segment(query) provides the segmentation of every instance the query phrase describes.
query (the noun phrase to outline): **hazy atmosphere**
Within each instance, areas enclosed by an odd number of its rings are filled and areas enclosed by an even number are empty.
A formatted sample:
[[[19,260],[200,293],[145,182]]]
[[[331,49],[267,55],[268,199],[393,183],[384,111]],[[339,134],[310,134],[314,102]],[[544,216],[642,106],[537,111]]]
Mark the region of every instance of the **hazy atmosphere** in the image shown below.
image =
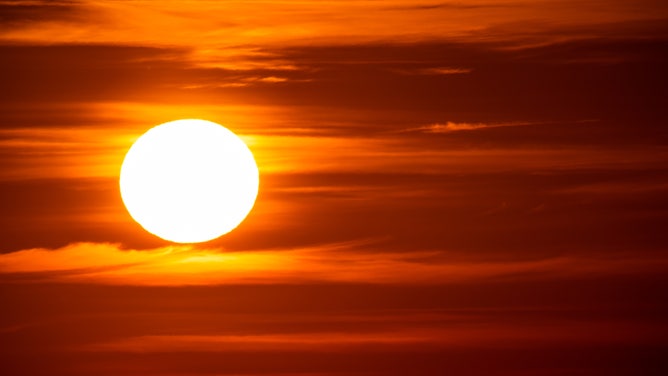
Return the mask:
[[[668,4],[658,0],[498,0],[445,2],[387,1],[0,1],[0,375],[284,376],[409,375],[661,375],[666,372],[668,259]],[[127,212],[119,192],[119,173],[125,154],[139,136],[157,124],[190,117],[220,123],[241,137],[253,154],[259,170],[259,194],[249,215],[234,231],[208,243],[176,244],[147,233]]]

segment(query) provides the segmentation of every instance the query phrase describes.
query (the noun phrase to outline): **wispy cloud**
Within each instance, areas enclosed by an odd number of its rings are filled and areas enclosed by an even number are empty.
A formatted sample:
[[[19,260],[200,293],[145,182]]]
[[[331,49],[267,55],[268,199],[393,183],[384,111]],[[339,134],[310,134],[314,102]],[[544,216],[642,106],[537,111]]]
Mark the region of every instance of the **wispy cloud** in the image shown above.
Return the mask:
[[[431,68],[402,69],[393,69],[392,71],[402,74],[411,75],[452,75],[467,74],[473,72],[472,68],[445,67],[433,67]]]
[[[547,1],[523,2],[505,0],[452,3],[415,4],[409,1],[360,2],[334,1],[323,7],[316,3],[285,1],[267,1],[262,3],[263,12],[257,12],[257,3],[202,1],[195,10],[188,3],[147,1],[109,2],[91,0],[50,5],[45,2],[30,2],[28,6],[19,2],[3,2],[4,12],[19,20],[0,30],[0,40],[8,43],[51,44],[92,43],[155,46],[185,46],[194,47],[188,59],[197,65],[238,69],[274,68],[281,69],[295,66],[295,62],[279,57],[267,57],[254,46],[286,46],[322,44],[356,44],[392,40],[399,42],[439,40],[501,41],[505,43],[524,43],[528,39],[554,40],[559,38],[546,36],[545,30],[552,30],[557,23],[560,31],[552,34],[578,39],[585,35],[604,35],[621,22],[652,20],[659,18],[649,0],[631,3],[620,1],[606,2],[606,12],[601,12],[598,2],[576,3],[571,6]],[[593,32],[585,26],[594,26],[600,29]]]
[[[318,245],[293,249],[227,252],[219,250],[178,245],[148,250],[125,250],[114,244],[76,243],[59,249],[31,249],[0,255],[0,274],[5,281],[51,280],[65,282],[87,282],[140,285],[202,285],[213,284],[341,282],[384,283],[447,283],[496,279],[521,278],[535,279],[625,273],[630,269],[651,272],[663,269],[665,262],[648,262],[643,260],[558,257],[537,260],[486,262],[448,260],[447,253],[436,251],[416,251],[409,253],[391,253],[368,250],[368,241]]]
[[[180,86],[180,88],[187,89],[208,89],[238,87],[245,87],[260,84],[274,84],[288,82],[288,81],[307,82],[307,79],[299,80],[292,80],[286,77],[270,76],[249,76],[247,77],[237,77],[221,83],[213,83],[191,84]]]
[[[471,73],[474,69],[467,68],[463,68],[441,67],[435,68],[428,68],[418,71],[423,74],[432,75],[443,75],[464,74]]]
[[[369,330],[365,331],[286,333],[230,335],[211,334],[193,335],[151,335],[130,337],[83,346],[84,351],[106,352],[150,353],[203,352],[292,351],[363,352],[404,348],[408,347],[422,351],[441,348],[454,348],[505,347],[509,342],[517,346],[556,344],[586,344],[646,342],[660,338],[654,325],[627,321],[604,320],[588,321],[576,323],[558,320],[546,322],[525,322],[521,327],[498,323],[454,320],[453,324],[428,329],[413,327],[414,323],[403,323],[402,327],[389,331]],[[360,315],[359,320],[369,319]],[[612,326],[615,330],[609,331]]]
[[[519,169],[560,162],[567,163],[573,159],[589,161],[593,164],[615,157],[604,151],[600,153],[592,150],[551,150],[544,148],[487,148],[483,150],[458,147],[444,149],[442,144],[434,145],[426,144],[424,140],[402,137],[407,133],[445,133],[492,128],[520,126],[534,124],[526,122],[488,123],[437,123],[395,131],[365,135],[355,134],[358,120],[337,123],[331,128],[321,128],[317,115],[321,108],[315,108],[305,112],[298,108],[280,108],[275,106],[239,105],[234,106],[187,104],[176,106],[165,104],[146,104],[123,102],[102,102],[47,105],[40,107],[15,108],[16,116],[8,112],[8,123],[0,132],[0,163],[9,167],[0,171],[0,180],[48,178],[117,177],[124,156],[130,146],[148,127],[179,118],[203,118],[219,122],[241,136],[253,152],[263,174],[293,172],[336,172],[361,171],[378,173],[397,172],[443,172],[451,168],[495,169],[498,164],[512,165]],[[281,77],[256,77],[253,82],[269,81],[268,85],[281,84]],[[35,108],[52,113],[46,120],[31,116]],[[37,121],[43,122],[38,127],[33,124]]]
[[[445,123],[434,123],[429,125],[412,128],[408,130],[429,133],[447,133],[451,132],[473,130],[489,128],[520,126],[539,124],[535,122],[514,122],[492,123],[465,123],[449,121]]]

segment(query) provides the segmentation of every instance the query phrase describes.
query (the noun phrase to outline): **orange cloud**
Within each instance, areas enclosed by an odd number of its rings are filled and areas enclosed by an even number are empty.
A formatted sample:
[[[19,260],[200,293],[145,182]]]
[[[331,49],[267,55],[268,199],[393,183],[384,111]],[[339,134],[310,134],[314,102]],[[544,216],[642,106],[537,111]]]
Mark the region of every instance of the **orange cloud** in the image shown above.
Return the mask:
[[[469,322],[456,320],[456,325],[428,329],[412,327],[409,324],[391,331],[282,333],[233,335],[211,334],[183,335],[149,335],[130,337],[87,345],[83,349],[89,351],[104,351],[138,353],[210,352],[281,351],[323,351],[332,352],[356,350],[366,352],[380,349],[409,347],[414,350],[425,351],[441,348],[455,348],[504,347],[511,343],[517,346],[555,344],[580,344],[643,343],[653,339],[658,340],[661,336],[654,325],[628,321],[615,320],[606,320],[575,322],[556,320],[545,322],[526,322],[519,326],[512,326],[497,322],[491,323]]]
[[[240,105],[230,106],[185,104],[178,106],[121,102],[53,104],[44,107],[60,116],[84,114],[83,124],[75,126],[44,126],[7,128],[0,130],[0,163],[8,167],[0,171],[0,180],[13,180],[61,178],[117,178],[125,154],[134,141],[151,126],[179,118],[203,118],[221,123],[241,136],[255,155],[261,174],[308,173],[319,172],[414,173],[493,172],[501,170],[529,171],[559,169],[612,168],[624,163],[643,165],[657,165],[664,161],[665,147],[649,153],[646,147],[612,152],[606,148],[579,146],[561,147],[499,145],[476,148],[454,144],[428,137],[433,134],[445,135],[492,128],[526,126],[540,123],[526,122],[477,123],[456,122],[436,123],[400,131],[360,135],[347,130],[355,127],[355,121],[337,123],[333,130],[319,129],[311,117],[320,109],[282,108],[276,106]],[[87,115],[96,114],[97,123],[86,125]],[[295,189],[314,189],[296,185]],[[57,120],[65,123],[71,119]],[[415,137],[405,137],[410,132]]]
[[[270,54],[255,46],[276,47],[322,44],[356,44],[379,41],[409,42],[431,40],[491,40],[524,44],[591,36],[591,26],[599,27],[601,36],[617,27],[616,23],[661,19],[649,0],[632,2],[617,0],[607,2],[603,11],[597,2],[566,5],[547,0],[521,2],[506,0],[479,0],[457,3],[416,4],[412,1],[396,0],[379,2],[338,0],[328,2],[326,7],[317,2],[289,1],[263,1],[259,13],[257,2],[225,1],[199,1],[196,8],[187,2],[158,2],[146,0],[127,2],[89,1],[63,4],[61,11],[48,16],[38,14],[0,30],[0,41],[36,44],[45,43],[87,43],[193,47],[189,58],[194,65],[238,70],[251,69],[299,69],[298,64]],[[553,30],[552,37],[545,32]]]
[[[77,243],[58,249],[31,249],[0,255],[0,272],[9,280],[52,280],[64,282],[90,282],[110,284],[151,285],[201,285],[265,283],[341,282],[372,283],[418,283],[435,284],[486,280],[500,278],[525,278],[534,279],[626,273],[630,271],[656,272],[665,267],[666,262],[653,260],[560,257],[538,260],[485,262],[448,260],[447,253],[436,251],[416,251],[408,254],[368,251],[369,241],[356,242],[328,244],[296,249],[227,252],[216,249],[199,248],[195,246],[177,245],[147,250],[125,250],[114,244]]]
[[[445,75],[460,74],[464,74],[471,73],[474,69],[464,68],[438,67],[440,68],[429,68],[418,71],[422,74],[433,75]]]
[[[471,123],[453,122],[449,121],[445,123],[436,123],[424,126],[409,129],[409,131],[419,131],[427,133],[447,133],[451,132],[471,130],[491,128],[536,125],[541,123],[533,122],[512,122],[490,123]]]
[[[446,75],[467,74],[473,72],[473,69],[469,68],[443,67],[437,67],[433,68],[428,68],[411,70],[407,69],[397,69],[392,71],[402,74],[411,75],[411,74],[418,75]]]

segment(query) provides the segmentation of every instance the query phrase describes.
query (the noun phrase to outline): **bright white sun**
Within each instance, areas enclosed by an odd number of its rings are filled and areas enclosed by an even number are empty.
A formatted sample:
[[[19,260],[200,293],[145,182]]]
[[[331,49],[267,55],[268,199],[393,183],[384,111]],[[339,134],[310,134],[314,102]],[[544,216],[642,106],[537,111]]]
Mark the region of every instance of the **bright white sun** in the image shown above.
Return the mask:
[[[251,152],[242,140],[229,130],[218,124],[202,120],[188,119],[164,123],[149,130],[134,143],[126,155],[120,172],[120,189],[122,198],[131,216],[149,232],[166,240],[181,243],[193,243],[211,240],[229,232],[239,225],[252,209],[258,192],[259,180],[258,168]]]

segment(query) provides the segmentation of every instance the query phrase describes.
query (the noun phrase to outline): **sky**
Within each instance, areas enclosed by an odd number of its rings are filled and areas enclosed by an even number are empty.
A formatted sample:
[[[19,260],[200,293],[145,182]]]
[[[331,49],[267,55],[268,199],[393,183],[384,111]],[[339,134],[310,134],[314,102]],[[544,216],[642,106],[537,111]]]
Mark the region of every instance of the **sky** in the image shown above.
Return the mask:
[[[668,112],[668,4],[660,0],[333,1],[0,1],[0,375],[286,376],[393,375],[664,375],[666,370],[668,299]],[[154,125],[186,117],[216,121],[239,135],[254,153],[260,172],[260,191],[252,212],[235,231],[204,244],[174,244],[149,234],[129,216],[120,197],[118,178],[124,155],[137,138]]]

